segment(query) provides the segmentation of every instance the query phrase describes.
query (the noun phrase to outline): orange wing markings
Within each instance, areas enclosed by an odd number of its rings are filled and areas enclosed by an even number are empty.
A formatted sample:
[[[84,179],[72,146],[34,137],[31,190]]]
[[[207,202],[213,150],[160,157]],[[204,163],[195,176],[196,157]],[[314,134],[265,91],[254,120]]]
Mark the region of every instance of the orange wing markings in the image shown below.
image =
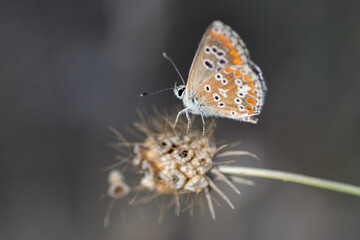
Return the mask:
[[[237,65],[241,65],[244,63],[239,59],[241,58],[234,58],[233,63],[233,64]]]
[[[252,83],[254,82],[249,82],[248,85],[250,87],[253,89],[255,89],[256,88],[254,84]],[[249,92],[251,95],[250,91]]]
[[[238,65],[243,65],[244,62],[240,59],[240,55],[238,51],[236,50],[235,49],[232,42],[228,40],[228,38],[223,34],[218,35],[215,31],[211,30],[210,31],[210,37],[214,39],[218,38],[222,43],[223,41],[225,45],[228,49],[228,54],[234,58],[232,61],[233,64]]]
[[[229,50],[229,54],[234,57],[238,57],[239,55],[239,53],[235,50],[232,48]]]
[[[252,108],[251,106],[247,106],[247,109],[250,115],[256,114],[255,113],[255,112]]]
[[[226,69],[225,67],[225,71],[228,73],[233,73],[235,70],[232,68],[227,67]]]
[[[250,90],[247,92],[255,98],[258,98],[258,95],[256,94],[251,90]]]
[[[255,100],[252,98],[250,98],[246,101],[249,102],[251,105],[256,106]]]
[[[216,38],[217,37],[217,33],[216,33],[212,30],[211,29],[210,34],[211,38]]]
[[[229,48],[230,49],[234,48],[233,47],[232,43],[230,41],[226,41],[225,46]]]
[[[224,36],[226,35],[221,34],[219,37],[219,39],[223,42],[224,42],[228,39]]]
[[[244,80],[249,83],[252,82],[251,78],[247,75],[245,75]]]

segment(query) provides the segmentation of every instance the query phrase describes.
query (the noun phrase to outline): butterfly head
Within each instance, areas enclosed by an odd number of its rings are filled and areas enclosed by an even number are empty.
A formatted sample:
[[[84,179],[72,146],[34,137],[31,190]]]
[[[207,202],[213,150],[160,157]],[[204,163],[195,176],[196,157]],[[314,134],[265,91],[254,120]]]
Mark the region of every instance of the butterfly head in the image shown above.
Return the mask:
[[[176,97],[180,99],[183,99],[185,93],[185,89],[186,87],[187,86],[183,85],[176,86],[176,83],[173,90]]]

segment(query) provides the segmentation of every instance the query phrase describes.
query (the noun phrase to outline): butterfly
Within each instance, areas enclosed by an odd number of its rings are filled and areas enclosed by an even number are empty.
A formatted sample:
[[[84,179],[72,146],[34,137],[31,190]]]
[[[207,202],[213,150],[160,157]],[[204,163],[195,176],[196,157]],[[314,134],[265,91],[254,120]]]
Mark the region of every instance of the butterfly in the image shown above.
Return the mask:
[[[256,124],[258,119],[253,116],[260,114],[264,103],[265,93],[267,90],[260,68],[250,60],[249,52],[239,35],[228,26],[220,21],[213,21],[205,32],[200,42],[191,67],[186,85],[174,86],[174,92],[175,96],[183,101],[185,108],[178,112],[174,125],[174,129],[178,121],[180,115],[185,113],[188,121],[188,132],[191,124],[189,113],[200,115],[203,123],[203,134],[205,131],[205,124],[204,117],[222,117]]]

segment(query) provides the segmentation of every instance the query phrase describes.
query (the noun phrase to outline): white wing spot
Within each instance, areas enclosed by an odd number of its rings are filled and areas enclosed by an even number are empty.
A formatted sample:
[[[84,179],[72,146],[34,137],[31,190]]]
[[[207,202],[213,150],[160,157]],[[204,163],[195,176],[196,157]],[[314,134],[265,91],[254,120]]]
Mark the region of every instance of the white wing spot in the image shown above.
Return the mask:
[[[241,40],[240,36],[238,40],[240,45],[244,48],[246,47],[246,46],[242,39]]]
[[[214,67],[214,65],[212,61],[208,59],[205,59],[203,62],[204,66],[208,69],[212,70]]]
[[[245,94],[242,92],[238,92],[237,95],[238,97],[243,98],[245,97]]]
[[[239,98],[235,98],[234,101],[236,104],[239,104],[243,101]]]
[[[219,88],[219,90],[220,94],[224,96],[226,98],[227,97],[227,93],[230,89],[225,90],[221,88]]]
[[[216,24],[217,25],[213,27],[212,30],[217,34],[221,33],[220,32],[220,28],[223,26]]]
[[[206,54],[208,54],[212,51],[211,50],[209,46],[205,46],[204,50]]]
[[[228,84],[228,80],[225,78],[224,77],[221,81],[221,82],[223,85],[227,85]]]
[[[245,111],[245,107],[242,105],[238,105],[239,110],[241,111]]]
[[[235,37],[231,37],[230,39],[230,43],[234,46],[235,46],[237,42]]]
[[[238,46],[237,45],[236,50],[239,54],[239,55],[243,55],[244,53],[244,49],[240,46]]]
[[[220,96],[218,94],[214,93],[213,96],[215,101],[219,101],[220,100]]]
[[[206,92],[210,92],[211,90],[211,89],[210,85],[205,85],[204,89],[205,89]]]
[[[249,75],[251,79],[258,79],[258,76],[254,73],[252,72],[251,71]]]
[[[241,92],[248,92],[249,90],[253,90],[247,85],[240,85],[242,86],[238,86],[238,91]]]
[[[215,54],[216,55],[219,49],[215,46],[212,46],[211,50],[212,54]]]
[[[240,71],[243,75],[247,75],[251,72],[251,68],[247,65],[243,65],[243,66],[240,70]]]
[[[218,62],[219,65],[225,65],[227,62],[228,61],[224,58],[221,58]]]
[[[235,79],[235,84],[239,86],[243,85],[242,84],[242,81],[239,79]]]
[[[228,38],[230,35],[230,31],[228,29],[224,29],[223,33],[226,38]]]
[[[233,110],[231,112],[230,110],[230,114],[233,116],[236,116],[237,114],[237,112]]]
[[[247,62],[247,56],[245,55],[240,55],[240,59],[244,62]]]
[[[217,55],[219,57],[225,56],[225,51],[221,50],[218,50]]]
[[[222,74],[218,73],[215,75],[215,79],[219,81],[222,79]]]
[[[219,108],[221,108],[225,107],[225,103],[221,102],[219,102],[218,105]]]
[[[233,30],[232,29],[232,34],[235,38],[239,39],[240,38],[238,34]]]

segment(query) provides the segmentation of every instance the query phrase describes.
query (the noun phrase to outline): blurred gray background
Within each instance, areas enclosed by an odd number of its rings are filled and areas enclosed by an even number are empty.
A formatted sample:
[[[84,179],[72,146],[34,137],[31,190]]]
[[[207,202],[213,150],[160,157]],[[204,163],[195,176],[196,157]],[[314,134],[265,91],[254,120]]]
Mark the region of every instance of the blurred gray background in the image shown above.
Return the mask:
[[[159,211],[159,201],[135,207],[129,206],[126,200],[119,201],[114,209],[108,230],[101,225],[110,199],[101,197],[107,190],[107,175],[99,169],[114,162],[115,151],[106,145],[113,137],[107,126],[112,125],[121,130],[137,119],[135,108],[151,109],[154,104],[160,109],[170,109],[180,102],[169,92],[145,98],[137,97],[140,92],[170,87],[179,79],[172,67],[161,55],[164,50],[173,58],[182,73],[186,76],[202,34],[211,21],[218,19],[233,27],[248,45],[252,58],[262,69],[269,89],[264,108],[257,126],[224,119],[217,119],[216,139],[230,142],[241,140],[242,144],[237,149],[250,151],[258,155],[262,161],[244,158],[239,160],[238,164],[300,173],[360,185],[360,70],[360,1],[300,1],[270,0],[178,1],[157,0],[151,1],[82,0],[49,1],[1,0],[0,5],[0,108],[1,112],[0,137],[0,184],[1,188],[0,209],[0,239],[110,239],[318,239],[360,239],[360,198],[314,188],[269,180],[257,179],[254,187],[239,186],[242,196],[238,197],[225,187],[236,207],[235,212],[220,200],[222,207],[216,207],[217,221],[212,221],[207,209],[196,211],[194,219],[186,212],[176,218],[172,209],[166,213],[162,224],[155,224]],[[124,131],[129,139],[136,140]]]

